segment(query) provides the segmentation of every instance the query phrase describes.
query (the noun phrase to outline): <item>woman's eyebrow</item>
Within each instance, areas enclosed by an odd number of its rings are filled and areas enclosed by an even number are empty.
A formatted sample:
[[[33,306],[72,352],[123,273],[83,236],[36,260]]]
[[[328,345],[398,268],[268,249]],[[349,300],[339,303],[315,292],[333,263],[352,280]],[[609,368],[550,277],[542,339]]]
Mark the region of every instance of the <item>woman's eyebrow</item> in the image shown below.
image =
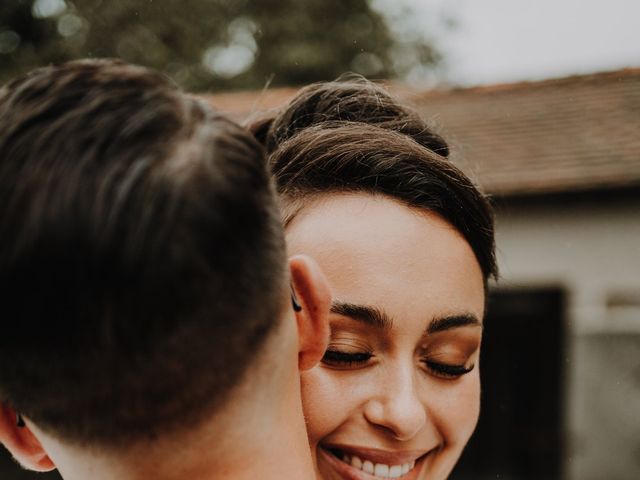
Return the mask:
[[[347,317],[354,320],[382,330],[391,330],[393,323],[392,318],[384,311],[374,307],[370,306],[338,301],[333,301],[330,311],[335,314]],[[460,314],[434,318],[429,324],[426,330],[426,334],[433,334],[457,328],[472,326],[482,327],[482,323],[474,314]]]
[[[482,327],[482,323],[474,314],[463,314],[461,315],[454,315],[437,318],[434,318],[430,323],[426,331],[427,334],[432,334],[441,332],[456,328],[471,326],[475,326]]]
[[[341,315],[366,324],[382,330],[390,330],[392,327],[392,319],[384,312],[374,307],[349,303],[345,302],[335,301],[332,304],[330,311],[335,314]]]

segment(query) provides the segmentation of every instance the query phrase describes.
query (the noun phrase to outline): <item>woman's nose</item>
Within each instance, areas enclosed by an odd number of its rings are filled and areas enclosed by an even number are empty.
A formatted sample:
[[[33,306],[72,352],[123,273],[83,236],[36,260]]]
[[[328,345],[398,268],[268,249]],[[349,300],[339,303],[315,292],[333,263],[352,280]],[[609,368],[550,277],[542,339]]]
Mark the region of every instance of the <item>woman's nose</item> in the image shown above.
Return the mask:
[[[426,405],[421,401],[417,392],[412,372],[401,372],[389,372],[385,381],[379,383],[379,393],[371,398],[365,405],[364,414],[367,420],[371,423],[385,428],[390,431],[397,440],[405,441],[414,437],[424,426],[427,420]]]

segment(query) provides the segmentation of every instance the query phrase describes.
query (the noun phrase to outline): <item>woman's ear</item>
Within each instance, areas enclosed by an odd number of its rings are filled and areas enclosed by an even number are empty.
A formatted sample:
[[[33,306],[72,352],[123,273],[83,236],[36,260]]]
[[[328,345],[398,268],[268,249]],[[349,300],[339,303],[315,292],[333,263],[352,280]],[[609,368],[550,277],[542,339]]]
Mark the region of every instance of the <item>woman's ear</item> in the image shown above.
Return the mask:
[[[329,338],[329,314],[331,303],[331,295],[328,283],[318,264],[311,258],[305,255],[296,255],[289,259],[292,284],[292,301],[297,321],[299,344],[299,370],[304,371],[313,367],[321,360],[326,350]]]
[[[0,403],[0,441],[20,464],[27,469],[39,472],[47,472],[55,469],[56,467],[43,448],[41,444],[29,428],[28,423],[23,426],[19,426],[18,416],[14,410],[6,404]]]

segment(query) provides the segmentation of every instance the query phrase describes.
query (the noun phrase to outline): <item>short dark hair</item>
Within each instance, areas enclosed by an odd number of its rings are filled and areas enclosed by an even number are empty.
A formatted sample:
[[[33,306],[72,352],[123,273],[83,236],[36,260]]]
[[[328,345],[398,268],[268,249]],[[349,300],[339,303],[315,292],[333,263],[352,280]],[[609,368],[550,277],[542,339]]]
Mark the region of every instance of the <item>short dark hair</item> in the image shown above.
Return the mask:
[[[227,401],[231,389],[240,381],[282,313],[287,288],[284,241],[274,191],[262,148],[247,131],[214,112],[203,102],[181,93],[162,75],[115,60],[86,60],[38,69],[0,89],[0,302],[2,309],[0,344],[0,400],[12,405],[42,427],[72,441],[114,446],[198,422]]]
[[[278,190],[282,197],[285,215],[295,214],[297,204],[306,196],[327,192],[363,192],[386,195],[407,205],[436,213],[456,228],[468,242],[475,254],[486,282],[489,278],[497,276],[492,209],[486,198],[462,172],[447,159],[420,145],[410,137],[399,132],[357,122],[334,122],[315,125],[301,130],[280,145],[272,154],[270,159]],[[285,216],[285,224],[291,219]]]
[[[253,122],[248,129],[263,143],[268,152],[272,152],[282,143],[300,131],[310,126],[326,122],[344,121],[364,123],[378,126],[385,129],[399,132],[410,137],[415,141],[443,157],[449,157],[449,145],[435,130],[436,126],[426,123],[417,112],[397,101],[383,87],[361,77],[352,75],[343,77],[337,81],[316,83],[302,88],[290,102],[274,114]]]
[[[429,210],[439,214],[461,232],[474,251],[483,272],[486,284],[489,278],[497,278],[498,272],[495,251],[493,210],[488,200],[469,178],[448,159],[450,149],[445,139],[413,110],[403,105],[382,87],[360,77],[313,84],[304,88],[287,104],[273,114],[253,123],[249,129],[270,153],[270,161],[284,205],[300,202],[305,195],[327,191],[364,191],[383,194],[401,201],[410,206]]]

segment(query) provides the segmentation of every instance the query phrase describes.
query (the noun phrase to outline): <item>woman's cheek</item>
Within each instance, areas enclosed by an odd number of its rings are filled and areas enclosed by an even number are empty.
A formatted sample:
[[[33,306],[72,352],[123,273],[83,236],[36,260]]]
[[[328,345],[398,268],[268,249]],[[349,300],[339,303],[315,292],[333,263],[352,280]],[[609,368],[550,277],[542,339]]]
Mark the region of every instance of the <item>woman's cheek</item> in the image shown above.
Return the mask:
[[[319,441],[336,427],[337,421],[337,416],[341,411],[340,405],[342,393],[332,378],[329,372],[323,371],[323,367],[317,366],[301,374],[301,385],[303,409],[306,421],[309,439],[311,446],[315,447]]]
[[[308,371],[302,373],[301,380],[303,408],[307,425],[309,440],[313,448],[325,437],[339,429],[346,424],[350,424],[358,414],[359,406],[366,401],[364,397],[372,387],[379,384],[369,376],[365,370],[334,370],[321,366],[317,366]]]
[[[449,444],[455,445],[461,451],[468,441],[476,427],[478,420],[480,408],[480,380],[479,373],[477,368],[460,379],[450,384],[430,385],[424,387],[423,395],[430,398],[424,403],[430,406],[429,410],[433,420],[437,425],[438,429]]]

